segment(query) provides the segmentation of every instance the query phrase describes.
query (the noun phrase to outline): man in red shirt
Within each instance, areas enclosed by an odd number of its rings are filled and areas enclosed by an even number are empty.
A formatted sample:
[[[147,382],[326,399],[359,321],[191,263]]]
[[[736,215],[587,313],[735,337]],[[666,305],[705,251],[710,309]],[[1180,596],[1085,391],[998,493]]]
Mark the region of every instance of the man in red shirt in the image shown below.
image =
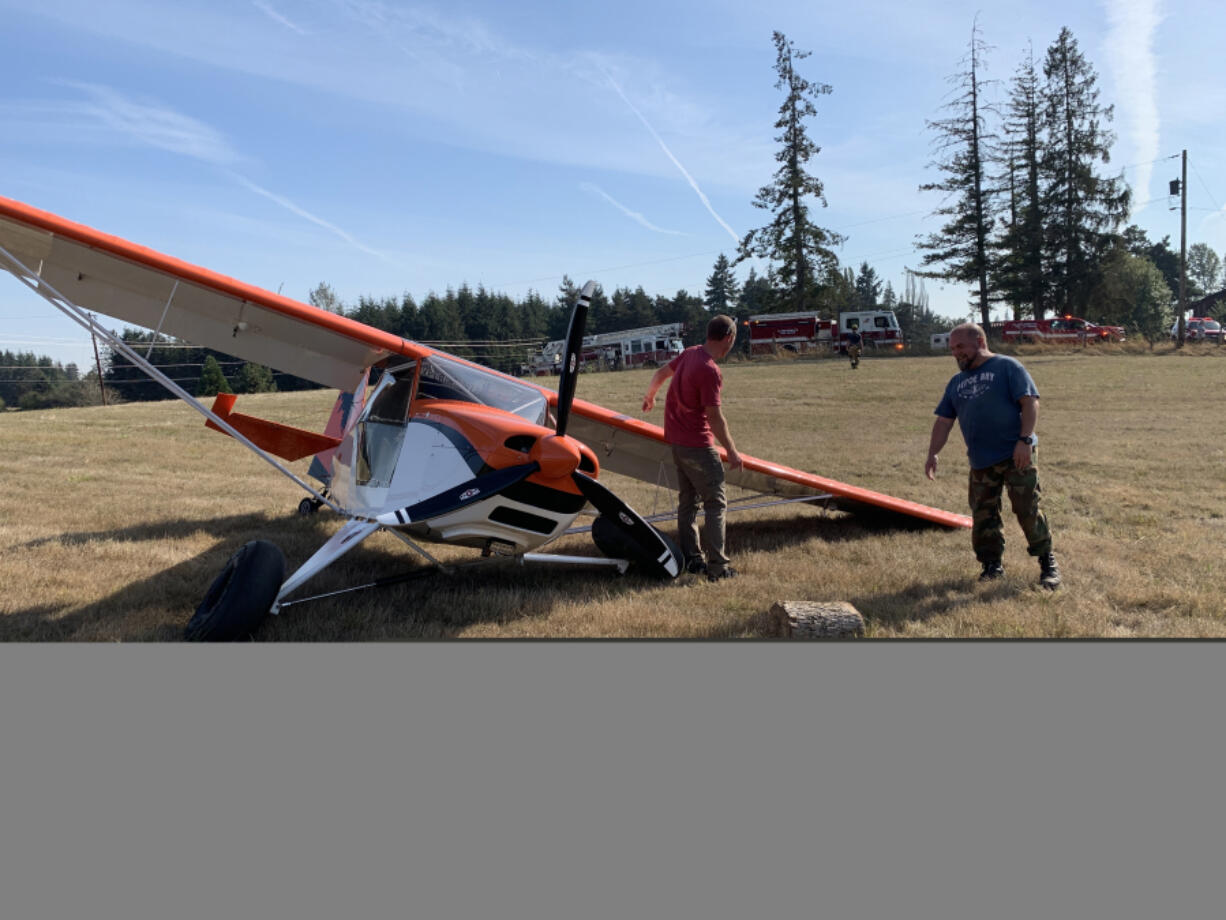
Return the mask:
[[[654,407],[656,393],[667,379],[675,377],[666,394],[664,436],[671,446],[679,481],[678,524],[679,537],[687,571],[697,574],[706,573],[710,581],[736,576],[724,551],[726,499],[724,485],[724,472],[715,440],[726,448],[729,468],[738,471],[743,465],[721,410],[722,375],[716,361],[727,356],[736,342],[736,323],[730,316],[717,315],[708,324],[705,344],[691,347],[654,373],[642,403],[647,413]],[[703,504],[705,517],[700,539],[696,518],[699,499]]]

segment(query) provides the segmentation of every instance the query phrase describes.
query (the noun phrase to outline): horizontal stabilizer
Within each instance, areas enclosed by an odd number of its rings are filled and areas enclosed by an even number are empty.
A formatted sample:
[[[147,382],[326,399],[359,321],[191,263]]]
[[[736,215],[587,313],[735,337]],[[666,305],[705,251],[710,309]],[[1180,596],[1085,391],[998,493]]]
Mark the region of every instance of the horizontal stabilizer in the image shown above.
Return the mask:
[[[236,401],[236,396],[229,394],[217,394],[212,411],[262,450],[288,461],[293,461],[337,447],[341,443],[340,439],[231,411]],[[206,427],[229,434],[218,425],[208,419]]]

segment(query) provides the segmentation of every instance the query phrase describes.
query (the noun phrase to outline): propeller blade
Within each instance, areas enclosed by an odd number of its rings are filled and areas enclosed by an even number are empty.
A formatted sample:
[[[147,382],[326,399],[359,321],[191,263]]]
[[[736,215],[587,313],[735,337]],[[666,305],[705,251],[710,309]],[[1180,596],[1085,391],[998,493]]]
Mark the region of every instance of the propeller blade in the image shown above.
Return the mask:
[[[671,540],[651,525],[629,506],[595,479],[576,470],[571,476],[583,495],[620,534],[619,544],[624,542],[633,561],[643,564],[658,574],[673,578],[680,574],[680,554]]]
[[[396,526],[437,517],[455,511],[471,503],[489,498],[516,484],[539,469],[539,463],[533,462],[504,468],[474,478],[407,507],[377,516],[378,523]]]
[[[588,310],[596,286],[594,281],[588,281],[583,288],[575,304],[570,318],[558,388],[557,421],[557,435],[564,435],[576,387],[578,372],[578,365]]]

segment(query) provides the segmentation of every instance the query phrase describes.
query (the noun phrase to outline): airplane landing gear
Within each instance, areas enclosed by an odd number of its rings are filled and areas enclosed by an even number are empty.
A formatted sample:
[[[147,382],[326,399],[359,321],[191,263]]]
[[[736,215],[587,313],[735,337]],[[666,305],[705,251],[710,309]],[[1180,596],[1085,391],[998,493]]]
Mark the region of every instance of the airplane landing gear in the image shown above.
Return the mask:
[[[250,639],[268,613],[284,579],[285,560],[280,550],[275,544],[265,540],[254,540],[246,544],[229,559],[185,628],[185,638],[189,641],[237,641]]]

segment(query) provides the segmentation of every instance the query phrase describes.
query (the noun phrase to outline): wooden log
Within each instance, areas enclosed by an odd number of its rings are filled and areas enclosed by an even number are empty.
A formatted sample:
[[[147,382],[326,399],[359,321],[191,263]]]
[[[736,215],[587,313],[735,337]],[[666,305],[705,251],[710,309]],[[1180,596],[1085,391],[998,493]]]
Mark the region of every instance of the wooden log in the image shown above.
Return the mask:
[[[864,619],[852,604],[842,601],[781,601],[774,604],[770,611],[779,635],[790,638],[826,638],[862,635],[864,630]]]

